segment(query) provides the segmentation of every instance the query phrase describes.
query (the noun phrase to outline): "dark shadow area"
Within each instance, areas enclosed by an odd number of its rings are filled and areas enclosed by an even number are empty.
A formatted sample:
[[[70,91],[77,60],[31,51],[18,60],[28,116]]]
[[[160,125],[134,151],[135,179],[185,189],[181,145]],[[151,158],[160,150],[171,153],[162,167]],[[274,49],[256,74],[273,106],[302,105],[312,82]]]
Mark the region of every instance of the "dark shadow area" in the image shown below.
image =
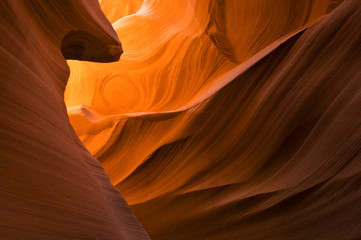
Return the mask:
[[[120,43],[114,42],[114,44],[107,44],[95,36],[87,32],[80,30],[73,30],[66,34],[61,43],[61,51],[65,59],[69,59],[89,61],[96,62],[113,62],[118,61],[123,51]]]

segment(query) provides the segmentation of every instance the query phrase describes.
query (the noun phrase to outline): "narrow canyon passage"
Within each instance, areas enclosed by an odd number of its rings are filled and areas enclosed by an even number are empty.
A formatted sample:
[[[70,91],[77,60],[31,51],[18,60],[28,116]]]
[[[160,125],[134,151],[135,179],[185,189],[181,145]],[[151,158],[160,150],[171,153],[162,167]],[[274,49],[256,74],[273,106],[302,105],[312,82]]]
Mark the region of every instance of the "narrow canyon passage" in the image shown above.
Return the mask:
[[[0,239],[136,239],[171,240],[306,239],[361,239],[361,31],[361,0],[174,0],[5,0],[0,3],[0,28],[4,34],[0,43],[1,64],[0,71],[0,154],[1,158],[0,211]]]

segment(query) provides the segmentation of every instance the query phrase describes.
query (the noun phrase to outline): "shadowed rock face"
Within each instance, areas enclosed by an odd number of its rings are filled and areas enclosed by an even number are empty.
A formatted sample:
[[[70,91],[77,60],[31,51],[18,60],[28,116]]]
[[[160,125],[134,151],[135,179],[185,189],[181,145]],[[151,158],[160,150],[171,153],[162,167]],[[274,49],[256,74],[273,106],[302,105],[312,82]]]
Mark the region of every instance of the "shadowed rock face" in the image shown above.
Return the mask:
[[[84,31],[78,30],[73,30],[66,34],[61,43],[61,47],[60,48],[64,58],[69,59],[82,60],[98,62],[113,62],[119,60],[122,50],[119,44],[108,44],[100,39]]]
[[[127,16],[119,10],[120,18],[113,25],[123,45],[124,53],[118,63],[102,64],[67,61],[72,71],[65,95],[70,120],[84,144],[102,164],[114,185],[119,189],[152,239],[357,239],[361,238],[361,183],[360,134],[361,114],[360,83],[361,1],[355,0],[337,1],[250,1],[190,1],[146,0],[140,9]],[[116,11],[110,11],[113,19]]]
[[[152,239],[166,240],[293,239],[361,239],[361,46],[361,2],[357,0],[241,0],[99,0],[100,5],[111,21],[116,32],[105,18],[96,0],[31,0],[0,0],[0,29],[3,35],[0,39],[0,135],[0,239],[149,239],[148,232]],[[99,63],[67,60],[71,71],[63,58],[103,62]]]
[[[214,43],[217,48],[232,61],[237,63],[241,63],[255,54],[261,49],[266,47],[269,43],[289,33],[321,16],[330,12],[342,2],[342,0],[332,0],[300,1],[280,0],[276,2],[272,0],[211,0],[209,5],[210,19],[206,32]]]
[[[64,90],[69,74],[69,69],[60,50],[63,41],[62,49],[65,57],[104,62],[118,60],[121,52],[120,43],[114,31],[100,9],[97,1],[89,0],[48,1],[34,0],[30,1],[6,0],[0,2],[0,30],[2,34],[0,41],[0,137],[0,239],[150,239],[136,219],[121,195],[112,185],[100,164],[85,148],[70,125],[63,97]]]

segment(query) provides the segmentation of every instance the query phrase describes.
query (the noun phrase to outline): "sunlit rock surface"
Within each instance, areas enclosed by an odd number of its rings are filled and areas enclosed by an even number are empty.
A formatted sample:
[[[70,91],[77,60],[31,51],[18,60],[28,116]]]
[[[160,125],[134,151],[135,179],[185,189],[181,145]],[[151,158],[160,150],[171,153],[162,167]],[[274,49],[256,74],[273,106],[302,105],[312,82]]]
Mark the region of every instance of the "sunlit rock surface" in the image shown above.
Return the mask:
[[[0,42],[3,64],[1,68],[1,178],[1,227],[6,239],[66,239],[148,239],[146,230],[152,239],[167,240],[209,239],[214,240],[263,239],[361,239],[361,46],[361,0],[100,0],[99,4],[115,30],[103,16],[96,1],[7,1],[1,2],[1,30],[5,33]],[[64,58],[92,61],[68,60],[70,76]],[[141,224],[134,217],[127,204],[128,203]]]
[[[121,192],[152,239],[356,239],[361,237],[361,205],[360,127],[361,119],[360,82],[361,2],[356,0],[340,1],[270,1],[211,1],[205,0],[183,1],[143,1],[139,11],[118,7],[121,1],[114,1],[114,10],[110,7],[111,1],[103,2],[103,11],[109,15],[125,51],[118,63],[103,64],[69,61],[71,74],[65,96],[70,119],[80,138],[95,157],[102,163],[112,182]],[[130,6],[128,1],[123,1],[124,6]]]
[[[0,137],[0,239],[8,240],[27,239],[106,239],[110,240],[127,239],[149,239],[148,235],[141,226],[120,194],[112,185],[100,164],[83,146],[69,122],[63,96],[69,73],[69,69],[63,56],[77,59],[106,62],[118,60],[122,50],[117,36],[102,12],[96,0],[64,0],[60,1],[36,0],[27,1],[3,0],[0,4],[0,30],[2,34],[0,41]]]

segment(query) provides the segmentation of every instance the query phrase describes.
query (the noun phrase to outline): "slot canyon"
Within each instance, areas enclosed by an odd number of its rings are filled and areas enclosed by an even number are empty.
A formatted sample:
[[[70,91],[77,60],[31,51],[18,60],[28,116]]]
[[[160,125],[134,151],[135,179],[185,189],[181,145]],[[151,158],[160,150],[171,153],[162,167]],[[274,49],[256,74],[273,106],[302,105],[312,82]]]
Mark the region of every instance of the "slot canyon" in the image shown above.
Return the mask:
[[[101,240],[266,240],[361,240],[361,0],[12,0],[1,0],[0,5],[0,111],[0,240],[64,240],[68,239]]]

